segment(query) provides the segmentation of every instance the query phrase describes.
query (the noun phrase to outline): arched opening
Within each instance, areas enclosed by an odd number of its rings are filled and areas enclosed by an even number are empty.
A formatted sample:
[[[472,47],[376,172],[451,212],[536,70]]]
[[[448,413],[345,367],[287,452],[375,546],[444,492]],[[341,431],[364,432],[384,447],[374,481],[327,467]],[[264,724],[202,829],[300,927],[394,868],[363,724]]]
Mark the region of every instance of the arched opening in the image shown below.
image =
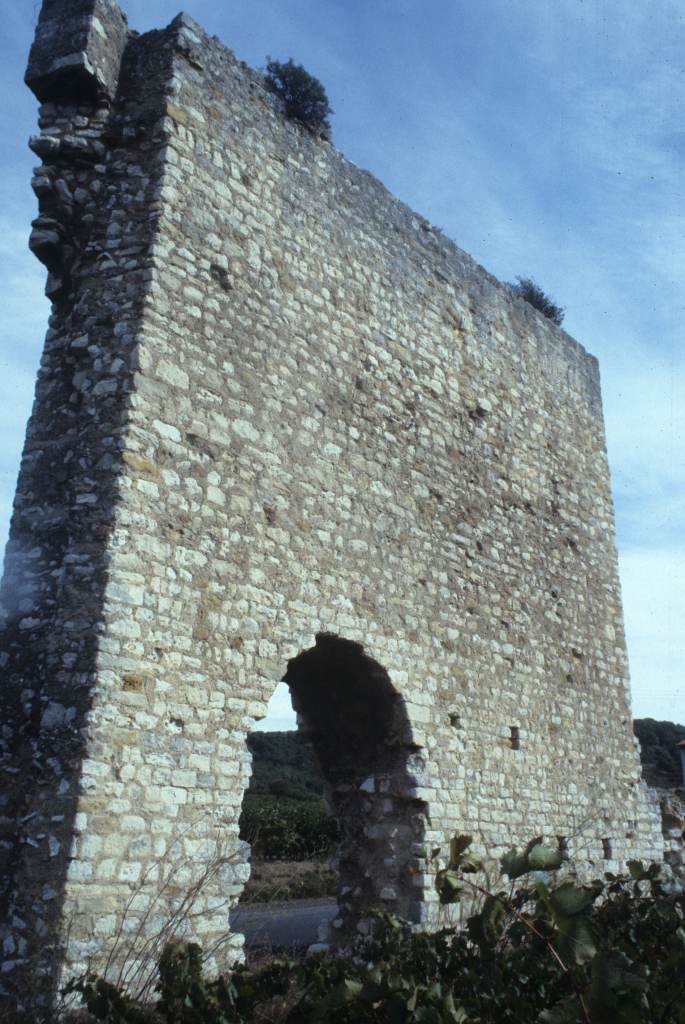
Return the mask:
[[[394,687],[386,670],[365,652],[362,645],[329,633],[317,634],[315,646],[289,661],[284,680],[289,686],[300,729],[308,736],[323,777],[328,805],[338,823],[340,838],[337,860],[339,875],[338,912],[329,937],[334,946],[347,943],[356,932],[367,930],[369,913],[377,909],[389,910],[410,921],[420,922],[422,906],[421,865],[427,810],[425,803],[416,797],[416,782],[411,772],[417,752],[403,699]]]
[[[249,848],[250,876],[240,896],[241,911],[255,914],[275,904],[282,910],[293,910],[304,901],[329,901],[332,905],[321,912],[323,916],[334,917],[337,875],[331,860],[338,846],[338,828],[324,800],[324,781],[308,740],[298,725],[287,684],[280,682],[268,703],[266,715],[245,738],[252,765],[249,786],[243,795],[240,822],[240,836]],[[274,934],[259,933],[247,923],[247,932],[253,936],[253,945],[273,944]],[[308,937],[298,932],[298,941],[315,942],[318,924],[310,916]]]
[[[244,931],[255,947],[276,943],[290,931],[272,918],[264,919],[254,902],[278,901],[283,918],[289,911],[280,901],[315,896],[335,898],[321,913],[322,928],[331,946],[344,946],[368,930],[371,913],[383,909],[417,924],[423,919],[423,846],[428,807],[417,795],[416,773],[424,763],[414,743],[404,701],[384,668],[364,651],[363,645],[329,633],[319,633],[314,646],[289,661],[284,678],[298,722],[288,718],[281,688],[269,707],[269,718],[247,740],[254,768],[250,788],[243,796],[242,835],[252,846],[252,875],[239,910],[232,917],[233,926]],[[296,884],[301,864],[280,862],[283,825],[289,841],[306,843],[309,833],[296,827],[297,808],[288,805],[298,787],[310,785],[325,801],[311,808],[312,814],[328,813],[315,831],[332,869],[322,881],[328,888],[319,893],[298,893]],[[278,870],[289,871],[288,885],[280,886]],[[290,913],[298,914],[302,908],[290,902]],[[289,856],[298,861],[295,846]],[[286,731],[297,723],[297,732]]]

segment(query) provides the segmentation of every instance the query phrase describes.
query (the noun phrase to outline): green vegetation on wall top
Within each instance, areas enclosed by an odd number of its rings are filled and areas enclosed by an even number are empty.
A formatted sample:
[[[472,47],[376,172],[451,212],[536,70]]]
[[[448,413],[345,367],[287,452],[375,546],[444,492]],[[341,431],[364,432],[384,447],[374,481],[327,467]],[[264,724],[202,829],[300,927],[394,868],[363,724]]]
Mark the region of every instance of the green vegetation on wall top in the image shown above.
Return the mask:
[[[564,319],[565,312],[564,308],[556,304],[536,283],[532,278],[524,277],[517,277],[517,282],[509,285],[513,292],[522,298],[539,311],[556,325],[560,327]]]
[[[267,86],[283,100],[286,116],[302,125],[313,134],[326,138],[330,138],[330,123],[329,118],[332,112],[323,84],[290,58],[287,62],[279,62],[268,56],[265,75]]]

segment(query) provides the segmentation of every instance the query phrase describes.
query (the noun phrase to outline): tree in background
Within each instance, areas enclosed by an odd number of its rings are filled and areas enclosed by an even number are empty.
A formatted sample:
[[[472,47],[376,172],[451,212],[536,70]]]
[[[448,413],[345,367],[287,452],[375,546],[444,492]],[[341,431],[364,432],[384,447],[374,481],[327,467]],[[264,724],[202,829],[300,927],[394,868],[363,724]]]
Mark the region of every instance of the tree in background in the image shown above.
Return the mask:
[[[641,744],[641,758],[644,778],[649,785],[664,788],[674,788],[682,785],[682,774],[678,743],[685,740],[685,726],[647,718],[634,720],[633,724],[634,732]]]

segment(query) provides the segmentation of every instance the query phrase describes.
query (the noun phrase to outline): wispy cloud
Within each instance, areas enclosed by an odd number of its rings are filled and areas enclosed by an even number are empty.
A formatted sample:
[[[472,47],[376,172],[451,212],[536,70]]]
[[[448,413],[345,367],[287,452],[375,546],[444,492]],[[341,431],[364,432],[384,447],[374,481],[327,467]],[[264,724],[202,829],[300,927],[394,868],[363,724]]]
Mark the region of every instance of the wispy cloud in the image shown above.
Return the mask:
[[[567,311],[566,327],[600,359],[610,459],[613,471],[626,616],[637,710],[657,716],[685,717],[685,675],[679,626],[684,612],[680,571],[685,562],[685,362],[681,327],[685,313],[685,210],[683,110],[685,15],[679,0],[627,5],[623,0],[592,1],[484,0],[477,4],[450,4],[437,0],[254,0],[249,5],[183,0],[187,11],[252,65],[261,65],[267,53],[300,61],[324,81],[336,112],[333,137],[350,158],[369,170],[498,276],[533,275]],[[20,83],[31,34],[32,8],[0,0],[6,37],[0,43],[0,74],[5,96],[0,125],[8,146],[1,159],[8,213],[0,228],[0,283],[4,300],[0,358],[0,427],[4,441],[0,469],[0,533],[1,537],[47,314],[42,294],[44,271],[26,251],[26,235],[36,205],[27,187],[32,159],[23,141],[35,128],[35,104]],[[143,30],[168,23],[177,12],[177,0],[123,0],[133,27]]]

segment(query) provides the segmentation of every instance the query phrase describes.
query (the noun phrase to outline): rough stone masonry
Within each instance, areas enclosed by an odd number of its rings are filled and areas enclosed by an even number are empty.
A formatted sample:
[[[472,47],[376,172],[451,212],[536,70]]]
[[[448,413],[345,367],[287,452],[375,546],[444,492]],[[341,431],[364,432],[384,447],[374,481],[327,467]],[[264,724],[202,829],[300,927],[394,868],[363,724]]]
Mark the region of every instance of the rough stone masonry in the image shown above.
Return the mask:
[[[663,857],[658,805],[643,786],[633,732],[597,362],[591,355],[325,142],[288,120],[261,77],[183,14],[163,30],[137,35],[113,0],[44,0],[26,79],[40,102],[40,133],[29,143],[42,162],[32,182],[40,205],[29,244],[47,269],[52,310],[20,474],[1,593],[3,990],[49,989],[90,964],[136,987],[162,939],[176,933],[198,940],[219,970],[239,956],[241,937],[228,933],[228,915],[250,870],[237,823],[250,768],[245,738],[284,675],[321,765],[332,810],[341,819],[340,910],[330,941],[344,942],[379,904],[429,927],[436,907],[426,850],[465,830],[491,854],[539,833],[565,850],[580,873],[617,868],[628,856]]]

